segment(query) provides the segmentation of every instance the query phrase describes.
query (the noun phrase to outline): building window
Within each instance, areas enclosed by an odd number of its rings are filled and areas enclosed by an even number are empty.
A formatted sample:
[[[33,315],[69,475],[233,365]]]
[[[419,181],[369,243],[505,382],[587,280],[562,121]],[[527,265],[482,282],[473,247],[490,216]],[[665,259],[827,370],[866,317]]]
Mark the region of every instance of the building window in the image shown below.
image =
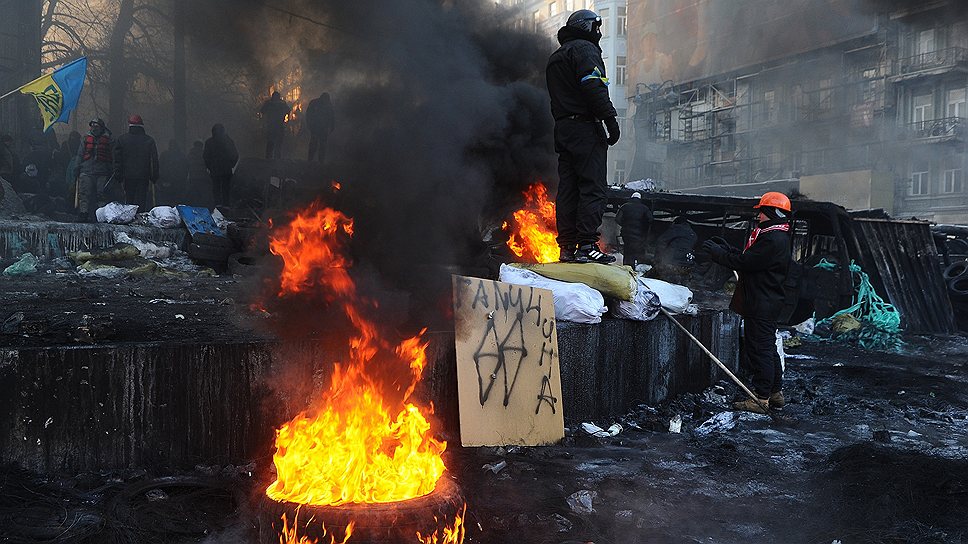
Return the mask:
[[[936,33],[935,29],[920,31],[916,36],[915,51],[916,56],[925,56],[933,53],[937,50],[936,43]]]
[[[963,190],[963,170],[959,168],[955,169],[951,169],[943,171],[943,180],[942,193],[961,193]]]
[[[603,37],[609,36],[609,21],[608,19],[610,10],[607,8],[602,8],[598,13],[602,20],[601,30]]]
[[[914,95],[912,103],[912,121],[915,125],[916,130],[924,130],[927,122],[933,120],[933,97],[931,93]]]
[[[771,125],[776,122],[776,94],[774,90],[769,90],[764,93],[763,108],[763,114],[764,124]]]
[[[928,163],[916,163],[912,168],[911,180],[908,193],[911,196],[929,195],[929,183],[930,175]]]
[[[952,89],[947,92],[947,118],[964,118],[966,115],[966,89],[963,88],[959,89]]]
[[[549,17],[554,17],[558,12],[558,3],[559,2],[556,1],[548,3],[548,7]]]
[[[616,56],[616,68],[615,79],[617,85],[625,85],[627,76],[627,57],[623,56]]]
[[[626,175],[626,160],[616,160],[614,164],[613,183],[614,185],[618,185],[624,183]]]
[[[828,112],[833,109],[833,84],[831,79],[824,79],[819,82],[818,103],[819,111],[824,112]]]
[[[532,17],[533,31],[536,32],[539,30],[540,14],[540,10],[534,10],[533,14],[532,12]]]
[[[565,9],[567,12],[571,12],[575,10],[574,0],[565,0]]]
[[[617,9],[617,36],[626,36],[627,32],[627,6],[619,6]]]

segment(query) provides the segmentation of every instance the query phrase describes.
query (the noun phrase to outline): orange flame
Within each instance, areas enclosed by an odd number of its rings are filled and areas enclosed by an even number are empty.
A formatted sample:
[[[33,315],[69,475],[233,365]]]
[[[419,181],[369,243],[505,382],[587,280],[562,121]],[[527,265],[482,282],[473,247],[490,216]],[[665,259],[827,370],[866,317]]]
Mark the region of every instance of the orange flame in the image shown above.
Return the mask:
[[[325,541],[321,543],[318,539],[302,536],[298,534],[298,519],[299,513],[297,509],[294,519],[293,526],[289,528],[287,517],[285,513],[282,516],[283,524],[279,540],[279,544],[346,544],[350,539],[353,533],[354,522],[350,522],[345,529],[344,539],[337,542],[335,535],[329,533],[324,524],[321,525],[321,530],[323,537],[329,537],[329,542]]]
[[[349,340],[347,362],[335,365],[328,390],[310,407],[277,430],[274,459],[278,477],[265,491],[271,499],[313,505],[340,505],[348,503],[383,503],[400,501],[432,493],[445,468],[441,455],[447,444],[432,437],[431,426],[420,407],[408,401],[426,365],[426,342],[421,339],[425,330],[393,347],[380,336],[377,326],[365,318],[359,308],[365,304],[357,295],[356,287],[347,270],[349,263],[343,249],[352,231],[352,220],[338,211],[313,205],[296,216],[289,225],[270,234],[270,250],[284,261],[279,296],[285,296],[311,289],[320,291],[341,308],[359,333]]]
[[[417,534],[418,541],[422,544],[459,544],[463,542],[465,537],[465,532],[464,519],[466,515],[466,503],[461,513],[457,515],[452,527],[446,527],[441,530],[436,531],[425,538],[419,531]]]
[[[337,182],[338,181],[334,181],[332,182],[331,183],[331,188],[334,193],[338,192],[342,189],[341,183]]]
[[[514,212],[512,221],[503,223],[502,229],[510,234],[508,245],[514,254],[526,261],[540,263],[558,262],[560,255],[560,249],[557,242],[556,213],[555,203],[549,200],[546,187],[540,183],[533,183],[523,194],[525,198],[525,206]]]

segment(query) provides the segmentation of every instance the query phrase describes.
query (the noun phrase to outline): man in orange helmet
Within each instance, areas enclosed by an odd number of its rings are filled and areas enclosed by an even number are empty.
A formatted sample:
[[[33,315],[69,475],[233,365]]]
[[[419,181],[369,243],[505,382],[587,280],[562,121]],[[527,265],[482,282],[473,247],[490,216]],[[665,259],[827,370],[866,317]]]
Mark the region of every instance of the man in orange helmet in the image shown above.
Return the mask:
[[[729,307],[744,318],[743,346],[752,372],[753,391],[763,404],[775,410],[783,409],[784,401],[782,390],[782,368],[776,346],[777,321],[784,302],[783,283],[788,273],[791,260],[790,216],[791,204],[788,196],[777,192],[765,193],[755,207],[758,211],[757,224],[742,251],[727,245],[723,239],[713,239],[703,242],[702,249],[709,253],[713,261],[738,272],[738,281]],[[763,408],[751,398],[734,403],[734,409],[764,414]]]

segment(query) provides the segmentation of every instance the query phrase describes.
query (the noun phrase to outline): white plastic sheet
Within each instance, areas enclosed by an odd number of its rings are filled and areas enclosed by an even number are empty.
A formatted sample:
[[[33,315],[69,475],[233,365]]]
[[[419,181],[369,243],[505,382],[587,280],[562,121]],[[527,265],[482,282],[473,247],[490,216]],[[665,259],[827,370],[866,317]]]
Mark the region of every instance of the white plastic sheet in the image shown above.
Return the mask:
[[[500,269],[499,280],[506,283],[528,286],[550,290],[553,294],[556,320],[583,323],[601,323],[601,316],[607,311],[602,294],[584,284],[570,283],[549,279],[534,272],[502,264]]]
[[[635,298],[632,302],[620,301],[612,310],[613,315],[621,318],[640,321],[648,321],[654,319],[659,313],[661,304],[659,296],[648,288],[644,281],[644,277],[638,276],[636,278],[637,286]]]
[[[176,228],[182,225],[182,220],[176,208],[168,206],[156,206],[150,210],[148,217],[148,221],[151,226],[162,228]]]
[[[671,313],[678,314],[684,313],[693,315],[697,312],[697,308],[691,304],[693,294],[691,290],[685,286],[669,283],[661,280],[650,278],[640,278],[644,285],[658,296],[661,306]]]
[[[97,209],[95,213],[97,222],[101,223],[120,224],[130,224],[135,220],[138,209],[138,205],[129,205],[118,202],[111,202],[102,207]]]

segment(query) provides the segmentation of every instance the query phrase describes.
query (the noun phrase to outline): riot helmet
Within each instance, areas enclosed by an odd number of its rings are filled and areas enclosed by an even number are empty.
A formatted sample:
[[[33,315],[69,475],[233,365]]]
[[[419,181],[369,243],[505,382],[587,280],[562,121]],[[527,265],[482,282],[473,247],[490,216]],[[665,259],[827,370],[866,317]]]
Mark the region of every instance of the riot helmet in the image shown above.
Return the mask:
[[[593,11],[586,9],[582,9],[571,14],[566,22],[566,26],[575,28],[588,34],[598,37],[602,37],[601,28],[603,22],[601,17]]]

